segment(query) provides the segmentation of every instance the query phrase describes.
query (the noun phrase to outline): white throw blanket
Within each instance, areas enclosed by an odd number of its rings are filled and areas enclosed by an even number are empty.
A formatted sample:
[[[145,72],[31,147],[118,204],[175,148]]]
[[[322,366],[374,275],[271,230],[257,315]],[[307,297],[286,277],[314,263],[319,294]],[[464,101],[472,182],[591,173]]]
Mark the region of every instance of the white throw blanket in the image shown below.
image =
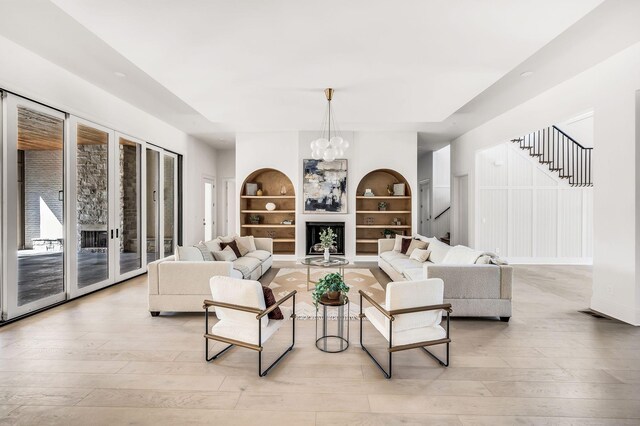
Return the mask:
[[[442,262],[442,264],[475,264],[479,257],[484,255],[495,256],[494,254],[476,250],[470,248],[462,245],[458,245],[451,248]]]

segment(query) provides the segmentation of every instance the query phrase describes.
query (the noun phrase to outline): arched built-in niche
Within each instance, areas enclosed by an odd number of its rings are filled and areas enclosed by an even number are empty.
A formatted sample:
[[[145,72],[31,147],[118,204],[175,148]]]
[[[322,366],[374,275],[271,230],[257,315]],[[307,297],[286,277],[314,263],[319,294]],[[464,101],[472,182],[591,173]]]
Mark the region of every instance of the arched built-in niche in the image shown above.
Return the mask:
[[[388,169],[379,169],[370,172],[362,178],[357,188],[356,203],[356,255],[371,255],[377,253],[377,239],[384,238],[384,233],[386,229],[405,235],[412,235],[412,210],[411,189],[406,179],[398,172]],[[390,194],[388,188],[393,190],[393,184],[404,184],[404,195],[396,195]],[[366,189],[373,191],[373,196],[364,196]],[[387,204],[383,210],[379,204],[382,202]],[[401,224],[394,224],[393,219],[398,219]]]
[[[295,189],[289,178],[283,173],[277,170],[269,168],[263,168],[253,172],[243,181],[240,197],[240,223],[242,236],[267,237],[274,238],[274,254],[295,254]],[[262,195],[248,195],[247,188],[247,183],[255,183],[262,192]],[[272,211],[267,210],[266,203],[275,203],[276,209]],[[255,216],[259,217],[259,224],[251,220]],[[283,224],[284,221],[291,221],[291,224]]]

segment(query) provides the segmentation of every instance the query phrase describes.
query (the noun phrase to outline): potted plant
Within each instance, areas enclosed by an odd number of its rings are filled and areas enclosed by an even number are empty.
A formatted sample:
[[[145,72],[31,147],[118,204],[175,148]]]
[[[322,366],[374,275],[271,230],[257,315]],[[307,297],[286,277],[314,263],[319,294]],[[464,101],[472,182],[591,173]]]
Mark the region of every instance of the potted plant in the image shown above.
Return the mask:
[[[317,282],[312,294],[312,298],[317,308],[319,300],[326,294],[328,299],[335,300],[339,298],[341,294],[345,294],[349,292],[349,287],[345,284],[342,276],[338,273],[329,273]]]
[[[394,236],[395,236],[395,232],[392,230],[388,229],[384,229],[384,230],[382,233],[385,238],[390,239]]]
[[[250,224],[259,224],[260,222],[261,217],[258,215],[251,215],[250,214],[249,219]]]
[[[330,255],[330,248],[334,246],[337,236],[331,228],[322,229],[319,235],[320,240],[320,244],[324,251],[324,260],[328,262]]]
[[[388,203],[384,201],[380,201],[378,204],[378,210],[381,211],[386,211],[388,206]]]

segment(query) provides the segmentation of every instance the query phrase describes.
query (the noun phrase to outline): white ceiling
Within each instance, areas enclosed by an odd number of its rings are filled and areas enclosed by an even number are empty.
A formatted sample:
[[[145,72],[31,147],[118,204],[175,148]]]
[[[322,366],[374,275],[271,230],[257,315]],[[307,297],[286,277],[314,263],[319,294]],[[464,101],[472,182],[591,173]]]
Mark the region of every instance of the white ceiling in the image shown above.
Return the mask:
[[[576,74],[640,40],[640,1],[596,0],[513,0],[403,1],[362,0],[313,2],[300,0],[263,1],[77,0],[3,0],[0,4],[0,34],[186,132],[221,148],[232,147],[236,131],[317,130],[326,106],[321,89],[330,86],[336,88],[334,107],[343,130],[417,130],[421,150],[437,149],[463,133]],[[535,75],[522,79],[521,72],[532,70]],[[113,76],[116,71],[126,73],[126,79]]]
[[[303,1],[299,0],[208,1],[54,0],[57,5],[139,68],[209,120],[227,130],[308,130],[317,128],[324,112],[323,87],[336,87],[335,106],[342,128],[379,129],[417,128],[419,123],[441,122],[594,8],[602,0],[499,0],[493,1],[461,0],[453,2],[416,0],[398,1],[350,0]]]

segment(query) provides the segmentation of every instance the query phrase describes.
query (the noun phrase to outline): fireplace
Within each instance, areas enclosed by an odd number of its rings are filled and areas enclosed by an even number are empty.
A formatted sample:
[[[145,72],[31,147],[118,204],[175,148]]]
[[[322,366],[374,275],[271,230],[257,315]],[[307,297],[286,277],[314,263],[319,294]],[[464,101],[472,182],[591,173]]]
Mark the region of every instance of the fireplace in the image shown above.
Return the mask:
[[[323,250],[319,247],[320,239],[320,232],[324,229],[331,228],[337,236],[336,238],[334,247],[330,249],[330,253],[334,255],[344,255],[345,226],[345,222],[306,222],[306,253],[309,255],[318,255],[323,254]]]
[[[80,230],[80,250],[90,252],[106,252],[108,243],[108,232],[105,230]]]

